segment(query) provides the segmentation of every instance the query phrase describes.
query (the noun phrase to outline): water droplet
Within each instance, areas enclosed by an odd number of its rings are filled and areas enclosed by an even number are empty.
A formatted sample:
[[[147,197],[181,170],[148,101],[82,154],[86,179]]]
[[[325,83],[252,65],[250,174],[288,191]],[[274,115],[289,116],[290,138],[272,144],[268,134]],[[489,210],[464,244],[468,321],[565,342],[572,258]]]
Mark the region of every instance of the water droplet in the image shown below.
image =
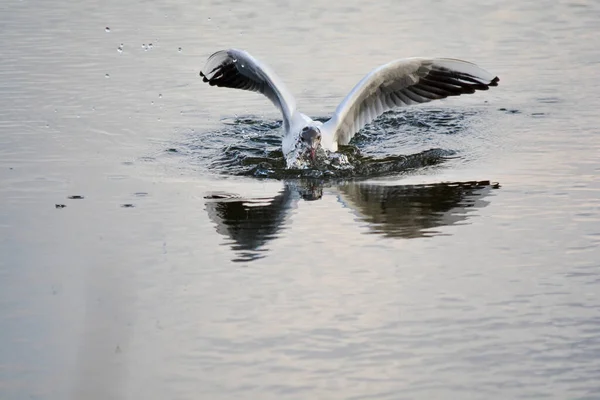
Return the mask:
[[[150,43],[148,45],[148,49],[152,49],[153,45],[154,44]]]
[[[110,76],[107,72],[105,75],[105,78],[109,78]]]
[[[179,47],[178,50],[178,52],[181,52],[182,51],[182,47]]]
[[[162,98],[162,94],[159,94],[158,97],[161,98]]]
[[[208,17],[208,21],[211,21],[211,17]]]
[[[105,32],[109,33],[110,31],[110,27],[106,26],[108,27],[105,27]]]
[[[118,46],[117,51],[120,53],[124,52],[123,51],[123,47],[124,45],[122,43]]]
[[[161,118],[159,117],[156,119],[159,121],[161,121]]]
[[[147,47],[146,44],[142,44],[141,48],[142,46],[142,50],[143,48],[146,52],[147,51]]]
[[[154,101],[151,101],[151,105],[154,105]]]

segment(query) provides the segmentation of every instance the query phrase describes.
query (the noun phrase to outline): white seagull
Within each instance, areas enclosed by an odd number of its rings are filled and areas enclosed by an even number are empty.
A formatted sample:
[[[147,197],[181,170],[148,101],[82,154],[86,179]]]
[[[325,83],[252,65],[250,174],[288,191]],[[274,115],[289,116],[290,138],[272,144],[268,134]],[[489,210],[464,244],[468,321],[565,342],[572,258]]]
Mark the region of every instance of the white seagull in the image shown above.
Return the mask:
[[[216,52],[209,57],[200,75],[211,86],[234,88],[262,93],[281,111],[285,133],[282,142],[282,148],[287,168],[308,168],[314,163],[317,152],[322,149],[330,153],[336,152],[339,145],[346,145],[360,129],[383,113],[395,108],[463,94],[473,93],[477,90],[486,90],[491,86],[497,86],[499,78],[478,66],[466,61],[447,58],[429,58],[419,57],[399,59],[383,65],[373,70],[360,81],[337,107],[333,116],[324,123],[313,120],[297,110],[295,100],[278,76],[265,64],[260,62],[244,50],[230,49]]]

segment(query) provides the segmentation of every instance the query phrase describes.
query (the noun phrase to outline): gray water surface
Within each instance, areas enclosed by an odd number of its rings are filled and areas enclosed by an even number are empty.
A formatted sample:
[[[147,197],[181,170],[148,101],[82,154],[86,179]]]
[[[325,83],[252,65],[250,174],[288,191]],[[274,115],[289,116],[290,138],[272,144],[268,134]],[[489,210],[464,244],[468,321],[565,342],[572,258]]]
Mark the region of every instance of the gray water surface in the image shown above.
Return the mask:
[[[600,399],[600,138],[599,133],[600,4],[596,1],[437,1],[325,2],[80,1],[5,0],[0,6],[0,399],[497,399],[523,398]],[[378,176],[258,178],[244,169],[256,158],[277,159],[280,116],[268,101],[257,94],[209,87],[197,75],[210,53],[229,46],[245,49],[274,68],[296,96],[300,111],[316,118],[327,118],[350,89],[373,67],[403,56],[444,56],[471,60],[501,77],[497,89],[388,113],[358,135],[354,144],[367,158],[410,157],[433,149],[445,155],[414,166],[401,164]]]

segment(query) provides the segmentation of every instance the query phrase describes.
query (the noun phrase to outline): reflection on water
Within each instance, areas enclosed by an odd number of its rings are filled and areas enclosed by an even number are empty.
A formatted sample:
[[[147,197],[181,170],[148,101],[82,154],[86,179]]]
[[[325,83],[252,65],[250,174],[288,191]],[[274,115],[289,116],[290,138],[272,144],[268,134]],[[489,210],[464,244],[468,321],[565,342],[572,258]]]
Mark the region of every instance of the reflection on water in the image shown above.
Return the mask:
[[[467,220],[475,209],[482,208],[488,205],[489,201],[483,199],[489,196],[491,189],[499,188],[498,184],[487,181],[440,183],[424,185],[408,185],[388,186],[352,183],[339,186],[340,198],[348,206],[364,221],[368,223],[369,228],[374,233],[382,234],[388,237],[407,238],[428,237],[442,233],[435,228],[457,224]]]
[[[224,198],[217,201],[209,201],[206,205],[206,209],[211,220],[215,223],[217,232],[222,235],[227,236],[233,240],[232,248],[239,253],[239,261],[246,261],[261,258],[260,248],[275,237],[281,229],[286,216],[296,197],[297,193],[290,189],[286,184],[283,190],[273,198],[256,199],[242,199],[226,195],[221,196],[217,194],[210,196],[214,198]]]
[[[388,186],[351,181],[333,185],[326,185],[313,180],[300,180],[298,181],[286,181],[282,190],[274,197],[244,199],[231,194],[215,193],[207,197],[206,209],[218,233],[231,239],[228,243],[236,253],[235,261],[249,261],[264,257],[266,252],[265,245],[277,237],[284,228],[287,215],[299,200],[309,201],[322,199],[324,186],[327,190],[327,195],[338,196],[342,203],[354,211],[360,219],[368,223],[370,232],[390,237],[407,239],[432,236],[441,234],[441,227],[462,223],[472,216],[474,210],[488,206],[490,191],[499,188],[499,184],[488,181],[478,181],[443,183],[416,185],[400,185]]]

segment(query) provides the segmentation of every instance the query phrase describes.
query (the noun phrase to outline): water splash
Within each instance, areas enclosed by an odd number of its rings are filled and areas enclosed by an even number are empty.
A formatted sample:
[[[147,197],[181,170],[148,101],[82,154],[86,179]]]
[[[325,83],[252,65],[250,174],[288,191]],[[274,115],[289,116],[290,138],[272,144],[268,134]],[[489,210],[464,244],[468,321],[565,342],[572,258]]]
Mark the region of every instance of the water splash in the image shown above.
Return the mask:
[[[222,119],[222,128],[198,134],[189,133],[184,141],[177,146],[180,154],[189,157],[190,163],[218,174],[241,175],[279,179],[302,178],[338,178],[367,177],[408,173],[419,169],[436,167],[448,160],[459,156],[460,150],[452,148],[458,137],[468,130],[469,124],[478,111],[474,110],[460,110],[419,109],[387,112],[357,134],[349,146],[340,146],[339,151],[350,163],[341,166],[333,162],[324,162],[311,169],[286,169],[281,147],[281,121],[271,121],[248,116]],[[315,118],[323,122],[328,118]]]

